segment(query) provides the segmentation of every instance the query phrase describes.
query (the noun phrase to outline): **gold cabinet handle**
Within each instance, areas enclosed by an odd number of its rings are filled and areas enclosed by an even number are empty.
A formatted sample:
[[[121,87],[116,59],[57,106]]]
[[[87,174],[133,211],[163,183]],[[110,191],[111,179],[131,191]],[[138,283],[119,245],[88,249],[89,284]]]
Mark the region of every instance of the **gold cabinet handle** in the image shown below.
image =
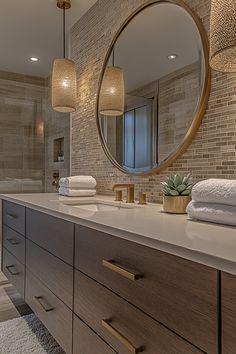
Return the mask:
[[[17,215],[9,213],[7,213],[7,216],[11,219],[16,219],[19,217]]]
[[[11,238],[13,239],[5,239],[12,245],[18,245],[20,242],[15,239]]]
[[[11,266],[6,266],[6,268],[8,271],[12,276],[15,276],[21,274],[19,272],[15,272],[11,270],[13,268],[14,270],[14,265],[9,265]]]
[[[142,275],[136,272],[132,272],[126,269],[114,261],[112,260],[103,260],[102,263],[103,266],[111,270],[128,279],[134,281],[139,279],[142,278]]]
[[[102,320],[102,325],[108,332],[122,343],[131,353],[135,354],[139,353],[143,351],[143,348],[141,347],[137,348],[124,336],[117,330],[111,325],[112,320],[108,320],[110,319],[106,320]]]
[[[50,306],[49,306],[43,301],[43,297],[41,296],[34,296],[34,300],[42,307],[45,312],[49,312],[54,310],[54,308]]]

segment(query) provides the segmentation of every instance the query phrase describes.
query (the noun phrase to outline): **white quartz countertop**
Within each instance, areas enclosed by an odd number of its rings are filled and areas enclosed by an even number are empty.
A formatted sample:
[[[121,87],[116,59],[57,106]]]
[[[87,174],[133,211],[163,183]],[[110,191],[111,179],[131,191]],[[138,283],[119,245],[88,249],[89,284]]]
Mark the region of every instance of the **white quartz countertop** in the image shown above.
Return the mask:
[[[101,201],[120,205],[119,202],[113,202],[113,197],[98,195],[94,197],[78,198],[72,198],[64,197],[51,193],[43,193],[41,194],[4,194],[0,196],[1,199],[7,200],[78,224],[92,228],[156,249],[163,251],[221,270],[234,274],[236,274],[236,227],[232,227],[189,220],[186,215],[173,215],[162,212],[162,206],[157,204],[149,204],[145,206],[136,206],[132,208],[121,208],[115,211],[103,211],[95,212],[72,206],[77,202],[85,201],[96,202]]]

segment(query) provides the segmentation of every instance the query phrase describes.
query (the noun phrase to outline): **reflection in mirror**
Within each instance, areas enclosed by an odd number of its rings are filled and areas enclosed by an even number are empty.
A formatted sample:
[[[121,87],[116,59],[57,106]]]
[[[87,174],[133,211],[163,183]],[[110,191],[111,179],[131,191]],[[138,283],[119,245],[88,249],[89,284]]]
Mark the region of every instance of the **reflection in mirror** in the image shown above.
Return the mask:
[[[186,9],[173,3],[156,3],[145,8],[134,17],[122,31],[114,44],[107,61],[101,85],[98,106],[99,129],[105,150],[114,163],[125,172],[132,173],[146,173],[159,167],[179,149],[189,130],[199,109],[206,78],[206,54],[207,50],[202,43],[202,38],[195,20]],[[125,90],[124,111],[123,115],[106,115],[103,108],[104,96],[104,85],[107,71],[113,67],[120,67],[124,76]],[[110,106],[116,106],[116,95],[113,102],[110,96]],[[107,87],[107,89],[115,92],[114,87]]]

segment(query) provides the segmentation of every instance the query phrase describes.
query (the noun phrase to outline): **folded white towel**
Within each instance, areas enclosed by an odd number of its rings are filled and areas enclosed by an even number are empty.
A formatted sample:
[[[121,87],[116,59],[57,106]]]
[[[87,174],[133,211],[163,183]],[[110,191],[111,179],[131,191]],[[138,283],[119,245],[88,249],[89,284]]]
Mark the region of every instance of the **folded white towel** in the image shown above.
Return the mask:
[[[82,189],[84,190],[75,189],[60,187],[59,190],[59,194],[64,196],[75,197],[90,197],[95,195],[96,194],[96,190],[94,189]]]
[[[225,205],[221,204],[211,204],[192,201],[191,201],[187,207],[187,212],[189,217],[196,220],[200,220],[205,221],[221,224],[236,226],[236,206]]]
[[[59,184],[61,187],[77,189],[93,189],[95,188],[97,183],[95,179],[91,176],[72,176],[70,177],[60,178]]]
[[[221,204],[236,206],[236,180],[216,179],[207,179],[209,180],[202,181],[198,183],[193,187],[192,192],[192,199],[197,202],[201,202]]]

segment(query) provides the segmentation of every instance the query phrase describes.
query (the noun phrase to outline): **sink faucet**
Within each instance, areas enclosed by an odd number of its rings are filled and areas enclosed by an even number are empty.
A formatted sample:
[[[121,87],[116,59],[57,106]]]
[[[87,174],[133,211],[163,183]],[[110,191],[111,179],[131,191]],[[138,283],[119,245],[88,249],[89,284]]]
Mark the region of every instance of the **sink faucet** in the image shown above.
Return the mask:
[[[112,191],[120,190],[123,189],[127,189],[127,198],[126,202],[129,203],[134,203],[134,184],[115,184],[112,189]]]

